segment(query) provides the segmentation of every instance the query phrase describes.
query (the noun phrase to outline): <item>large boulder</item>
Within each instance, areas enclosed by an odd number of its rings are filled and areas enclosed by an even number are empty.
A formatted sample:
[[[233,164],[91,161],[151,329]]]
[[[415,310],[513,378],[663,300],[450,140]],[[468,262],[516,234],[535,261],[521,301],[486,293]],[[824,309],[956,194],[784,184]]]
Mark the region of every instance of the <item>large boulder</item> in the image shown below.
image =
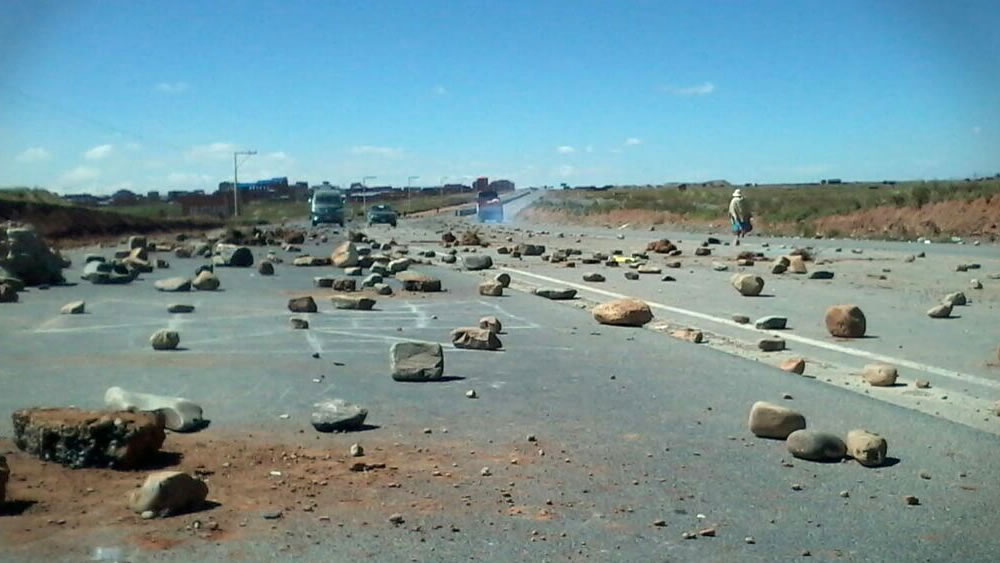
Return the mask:
[[[315,313],[318,309],[315,301],[311,295],[289,299],[287,307],[288,307],[289,311],[297,313]]]
[[[216,245],[215,250],[216,255],[222,258],[222,265],[232,267],[249,267],[253,265],[254,261],[252,252],[248,247],[221,243]]]
[[[356,247],[354,243],[349,241],[343,243],[334,249],[331,255],[332,264],[337,267],[343,268],[356,266],[358,265],[359,255]]]
[[[75,468],[89,467],[127,469],[141,466],[153,460],[165,438],[161,419],[152,413],[120,411],[90,411],[73,408],[32,408],[15,411],[12,415],[14,442],[18,448],[43,460]]]
[[[540,288],[536,288],[533,292],[535,295],[552,300],[570,300],[576,297],[577,291],[576,289],[562,288],[554,288],[542,287]]]
[[[825,317],[825,324],[828,331],[833,337],[848,338],[859,338],[865,335],[866,331],[866,317],[859,307],[855,305],[836,305],[828,308]]]
[[[452,330],[451,334],[452,344],[457,348],[479,350],[496,350],[501,348],[502,344],[497,334],[487,328],[469,327],[463,327]]]
[[[649,306],[641,300],[626,298],[613,301],[596,306],[592,312],[594,319],[603,324],[621,326],[629,326],[640,327],[651,321],[653,316]]]
[[[860,464],[871,467],[881,466],[885,463],[887,451],[887,441],[879,435],[862,429],[857,429],[849,431],[846,438],[846,443],[847,455],[859,462]]]
[[[952,311],[952,306],[950,305],[940,304],[942,305],[937,305],[931,308],[927,311],[927,315],[931,318],[950,318]]]
[[[150,344],[154,350],[160,351],[173,350],[177,348],[180,342],[179,332],[168,329],[160,329],[153,333],[149,340]]]
[[[128,499],[129,508],[137,513],[152,512],[154,516],[163,517],[195,511],[202,507],[208,495],[208,487],[205,482],[180,471],[160,471],[149,474],[140,488],[130,493]]]
[[[751,408],[748,424],[751,432],[758,437],[772,438],[784,440],[794,431],[806,428],[806,421],[803,415],[791,409],[763,401],[757,401]]]
[[[763,289],[765,283],[763,278],[759,276],[751,274],[734,274],[731,279],[732,286],[743,296],[756,296],[760,294]]]
[[[314,428],[320,432],[344,432],[357,431],[364,428],[364,423],[368,414],[367,409],[340,399],[333,399],[314,403],[310,421]]]
[[[184,277],[172,277],[154,282],[154,287],[158,290],[164,292],[186,292],[191,290],[191,280]]]
[[[786,448],[794,457],[811,461],[826,462],[842,461],[846,453],[846,446],[839,436],[828,433],[804,429],[800,429],[793,432],[787,436]]]
[[[203,428],[206,422],[203,417],[203,412],[200,406],[189,400],[183,398],[128,391],[116,386],[108,389],[104,397],[105,405],[111,410],[143,411],[155,413],[162,417],[165,428],[178,432],[191,432]]]
[[[419,292],[438,292],[442,290],[441,281],[436,278],[414,272],[403,272],[396,276],[398,280],[403,283],[403,288],[408,291]]]
[[[221,283],[218,277],[213,272],[202,270],[194,279],[191,284],[194,288],[200,291],[212,291],[216,290],[220,287]]]
[[[443,350],[440,344],[424,342],[395,342],[390,349],[391,371],[392,378],[397,381],[403,381],[418,382],[441,379],[444,368]]]
[[[0,271],[5,271],[7,275],[18,279],[28,286],[59,284],[65,281],[61,271],[66,265],[66,261],[59,254],[48,247],[33,228],[16,226],[8,223],[6,228],[0,229]]]
[[[493,262],[491,257],[486,255],[476,255],[470,255],[463,257],[463,263],[466,269],[472,271],[484,270],[493,267]]]

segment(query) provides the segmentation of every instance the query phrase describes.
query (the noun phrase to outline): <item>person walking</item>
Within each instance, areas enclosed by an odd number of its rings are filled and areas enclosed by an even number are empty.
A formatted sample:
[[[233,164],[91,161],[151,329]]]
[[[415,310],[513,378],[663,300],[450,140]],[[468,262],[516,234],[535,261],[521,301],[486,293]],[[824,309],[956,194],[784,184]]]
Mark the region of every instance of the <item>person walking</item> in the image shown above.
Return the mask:
[[[736,189],[733,193],[729,206],[729,215],[731,222],[733,232],[736,236],[734,245],[739,246],[742,238],[752,230],[751,215],[749,202],[745,200],[740,189]]]

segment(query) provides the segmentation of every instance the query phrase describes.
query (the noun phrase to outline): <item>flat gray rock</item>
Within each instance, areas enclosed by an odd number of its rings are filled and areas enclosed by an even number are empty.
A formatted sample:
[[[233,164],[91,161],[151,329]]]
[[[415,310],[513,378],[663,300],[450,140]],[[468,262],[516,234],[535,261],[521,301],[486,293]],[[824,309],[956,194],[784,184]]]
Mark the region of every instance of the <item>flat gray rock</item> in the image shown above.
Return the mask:
[[[795,431],[788,435],[786,445],[788,450],[794,457],[807,460],[821,462],[833,462],[842,460],[846,453],[846,445],[839,437],[833,434],[805,429]]]
[[[535,295],[552,300],[569,300],[574,298],[577,293],[577,289],[566,289],[548,288],[544,287],[542,288],[538,288],[533,291]]]
[[[357,296],[339,296],[331,296],[331,301],[335,309],[346,310],[360,310],[367,311],[372,309],[377,301],[369,297]]]
[[[183,277],[171,277],[154,282],[154,286],[158,291],[167,292],[186,292],[191,290],[192,285],[190,279]]]
[[[444,364],[443,349],[440,344],[421,342],[397,342],[390,347],[391,372],[393,380],[419,382],[439,379],[443,376]]]
[[[202,408],[193,402],[183,398],[127,391],[119,387],[111,387],[106,392],[104,398],[105,404],[109,409],[116,410],[143,411],[154,412],[162,416],[165,428],[178,432],[189,432],[199,430],[205,426]]]
[[[463,257],[463,264],[466,269],[471,271],[475,271],[489,269],[494,265],[491,257],[486,255],[470,255]]]
[[[768,330],[784,330],[787,326],[787,318],[782,316],[771,315],[769,316],[761,317],[755,321],[755,326],[757,329]]]
[[[368,413],[367,409],[340,399],[332,399],[313,404],[313,410],[310,421],[314,428],[320,432],[347,432],[362,430]]]
[[[169,313],[185,314],[194,312],[196,306],[188,304],[170,304],[167,309]]]

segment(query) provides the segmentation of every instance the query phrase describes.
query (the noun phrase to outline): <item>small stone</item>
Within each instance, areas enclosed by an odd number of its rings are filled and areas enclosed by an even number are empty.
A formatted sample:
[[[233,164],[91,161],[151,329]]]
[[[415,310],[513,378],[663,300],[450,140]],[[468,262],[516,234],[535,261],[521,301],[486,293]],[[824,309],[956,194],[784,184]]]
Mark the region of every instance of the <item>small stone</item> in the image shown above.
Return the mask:
[[[402,525],[405,521],[404,517],[400,514],[396,513],[389,516],[388,521],[392,524],[397,526]]]
[[[983,289],[983,284],[977,279],[972,279],[970,282],[970,287],[975,290],[979,290]]]
[[[310,325],[308,320],[294,317],[289,319],[291,328],[300,330],[303,329],[308,329]]]
[[[364,451],[363,447],[359,444],[355,443],[350,446],[349,452],[351,457],[359,457],[364,456]]]
[[[904,498],[904,502],[909,506],[915,506],[920,504],[920,500],[916,496],[910,495],[906,495]]]
[[[494,281],[486,281],[479,284],[478,288],[479,294],[483,296],[498,297],[502,296],[504,287],[501,283]]]
[[[85,301],[75,301],[66,304],[60,309],[60,313],[69,315],[82,314],[85,312]]]
[[[917,388],[924,389],[930,388],[931,386],[930,382],[924,379],[918,379],[915,381],[915,385]]]
[[[768,352],[780,351],[785,349],[786,345],[785,340],[777,337],[771,337],[769,338],[765,338],[758,340],[757,346],[761,351]]]
[[[665,527],[667,524],[665,520],[662,519],[658,519],[653,521],[652,525],[655,527]]]
[[[942,305],[947,305],[952,307],[957,306],[962,306],[967,305],[968,300],[963,292],[954,292],[946,295],[942,300]]]
[[[789,372],[801,375],[803,374],[806,366],[806,361],[802,358],[792,358],[783,361],[780,365],[780,369]]]
[[[919,476],[920,478],[925,480],[929,480],[932,478],[930,473],[926,471],[923,470],[919,472]]]
[[[861,375],[870,385],[878,387],[889,387],[895,385],[898,376],[897,369],[893,366],[885,364],[877,364],[872,364],[866,365]]]
[[[845,498],[849,498],[850,495],[849,492],[850,491],[844,490],[839,493],[839,495],[840,497]]]
[[[861,429],[848,431],[846,439],[847,454],[861,464],[868,467],[876,467],[884,465],[887,453],[887,441],[882,437],[877,434]]]
[[[306,296],[302,297],[294,298],[288,300],[288,307],[289,311],[299,313],[316,313],[318,309],[315,301],[312,296]]]
[[[787,326],[787,318],[782,316],[772,315],[758,318],[755,322],[755,328],[763,330],[784,330]]]
[[[697,538],[696,534],[689,532],[683,532],[682,534],[682,538],[686,540],[696,539]]]
[[[588,282],[602,282],[606,281],[606,277],[599,273],[594,272],[592,273],[587,273],[582,276],[583,281]]]
[[[480,472],[481,476],[487,477],[492,475],[492,473],[489,467],[483,467]]]
[[[750,430],[754,435],[765,438],[786,439],[792,432],[806,428],[806,421],[803,415],[791,409],[763,401],[759,401],[753,404],[750,414],[748,424]]]
[[[682,329],[671,331],[670,335],[675,338],[698,344],[704,342],[704,336],[702,331],[690,328]]]
[[[162,351],[169,350],[173,350],[177,348],[180,342],[180,338],[177,331],[166,329],[160,329],[153,334],[149,340],[150,344],[154,350]]]
[[[493,316],[487,316],[481,318],[478,323],[479,328],[488,330],[496,334],[502,333],[502,323],[497,317]]]
[[[752,536],[748,536],[744,538],[745,543],[747,544],[751,544],[751,545],[756,543],[754,538]]]
[[[703,537],[715,537],[716,535],[716,529],[714,528],[707,528],[699,531],[698,534]]]
[[[465,395],[467,398],[474,399],[478,398],[478,394],[475,390],[469,389],[471,390],[466,391]]]
[[[800,484],[796,483],[791,485],[791,489],[794,491],[801,491],[803,490],[803,486]]]
[[[859,338],[865,335],[866,329],[866,317],[859,307],[855,305],[836,305],[828,308],[825,317],[825,324],[828,331],[833,337],[848,338]]]
[[[735,314],[730,317],[735,323],[740,324],[747,324],[750,322],[750,318],[748,316],[739,314]]]
[[[155,513],[151,510],[145,510],[140,515],[142,519],[147,520],[152,519],[155,517]]]
[[[933,307],[927,311],[927,315],[931,318],[947,318],[951,316],[952,308],[950,305],[946,305],[942,304]]]
[[[194,312],[196,306],[188,304],[170,304],[167,309],[168,313],[175,314],[185,314]]]
[[[748,274],[734,274],[730,281],[731,285],[743,296],[758,296],[764,288],[765,283],[763,278],[759,276]]]
[[[136,512],[141,514],[147,511],[151,511],[157,514],[176,514],[199,509],[206,499],[208,492],[208,487],[205,482],[179,471],[161,471],[148,475],[142,486],[137,490],[130,493],[128,501],[131,509]]]
[[[838,436],[828,433],[802,429],[793,432],[787,437],[786,448],[794,457],[811,461],[826,462],[840,461],[846,455],[846,445]]]

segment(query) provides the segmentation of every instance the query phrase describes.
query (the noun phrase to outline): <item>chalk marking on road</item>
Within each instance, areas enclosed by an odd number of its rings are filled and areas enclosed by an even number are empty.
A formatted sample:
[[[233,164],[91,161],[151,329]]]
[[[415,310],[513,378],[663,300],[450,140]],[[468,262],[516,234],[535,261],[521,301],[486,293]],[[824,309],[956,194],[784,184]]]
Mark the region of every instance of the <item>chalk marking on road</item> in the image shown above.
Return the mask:
[[[900,358],[870,352],[781,331],[768,331],[737,323],[731,320],[700,312],[658,303],[643,299],[651,308],[663,310],[678,314],[764,335],[780,334],[783,339],[848,355],[877,361],[917,370],[969,383],[973,383],[992,388],[1000,388],[1000,382],[989,380],[981,377]],[[551,277],[502,266],[501,269],[515,274],[618,299],[631,297],[625,295]]]
[[[497,311],[504,317],[513,319],[527,324],[527,327],[507,327],[510,328],[529,328],[536,329],[541,328],[539,325],[529,320],[509,312],[501,306],[497,304],[484,301],[480,301],[479,303],[485,306],[490,307]]]

